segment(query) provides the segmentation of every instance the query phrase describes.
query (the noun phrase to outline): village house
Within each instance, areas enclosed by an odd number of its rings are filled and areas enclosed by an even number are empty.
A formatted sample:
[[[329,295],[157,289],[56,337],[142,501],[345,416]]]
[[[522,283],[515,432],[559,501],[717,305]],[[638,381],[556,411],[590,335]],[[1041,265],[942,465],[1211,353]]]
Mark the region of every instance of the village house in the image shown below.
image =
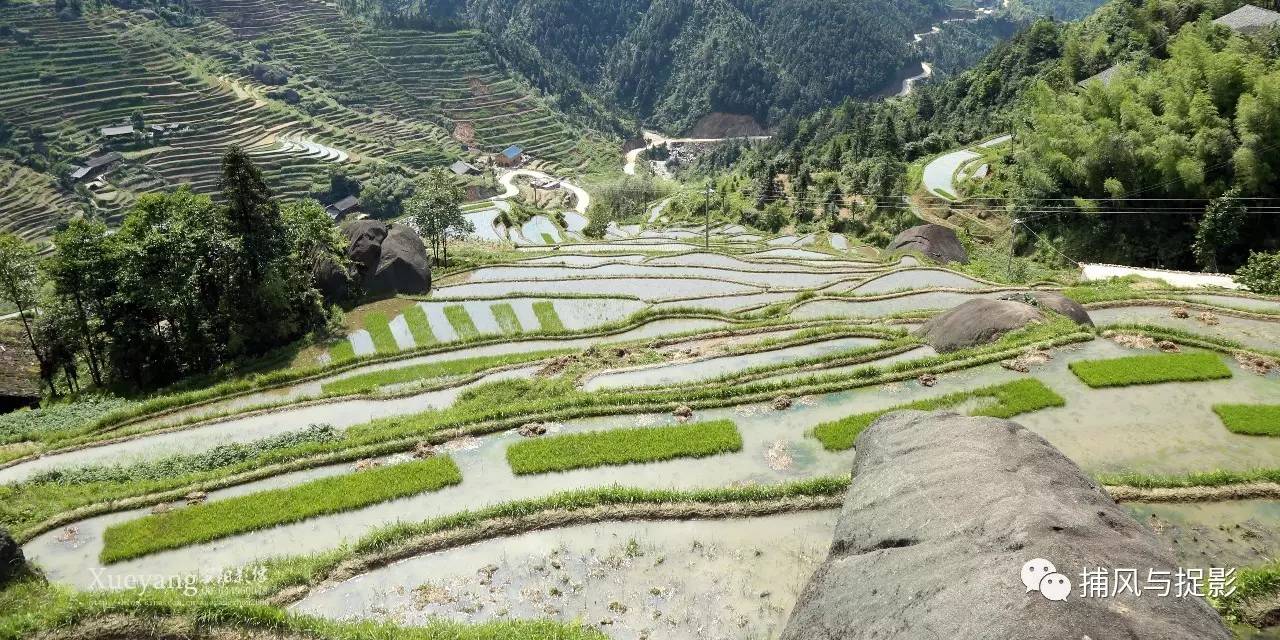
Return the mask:
[[[112,152],[92,157],[82,166],[73,167],[73,169],[69,176],[72,181],[76,182],[91,178],[101,173],[114,164],[122,160],[123,156],[117,152]]]
[[[358,211],[360,204],[358,198],[353,195],[341,199],[336,202],[331,204],[326,207],[326,212],[334,222],[339,222],[346,218],[351,213]]]
[[[480,169],[469,163],[460,160],[450,165],[450,169],[456,176],[471,176],[478,175],[481,173]]]
[[[524,153],[522,148],[516,145],[512,145],[503,151],[496,159],[497,163],[501,166],[510,168],[519,167],[524,163],[525,159]]]

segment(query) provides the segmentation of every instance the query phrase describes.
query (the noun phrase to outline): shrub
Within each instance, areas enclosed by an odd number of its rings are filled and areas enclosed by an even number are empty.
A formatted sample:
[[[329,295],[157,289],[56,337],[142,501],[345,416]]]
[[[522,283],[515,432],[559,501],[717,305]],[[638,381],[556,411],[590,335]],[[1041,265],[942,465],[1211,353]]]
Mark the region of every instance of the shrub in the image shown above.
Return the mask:
[[[1237,282],[1252,292],[1269,295],[1280,295],[1280,252],[1252,252],[1246,264],[1238,270],[1236,278]]]

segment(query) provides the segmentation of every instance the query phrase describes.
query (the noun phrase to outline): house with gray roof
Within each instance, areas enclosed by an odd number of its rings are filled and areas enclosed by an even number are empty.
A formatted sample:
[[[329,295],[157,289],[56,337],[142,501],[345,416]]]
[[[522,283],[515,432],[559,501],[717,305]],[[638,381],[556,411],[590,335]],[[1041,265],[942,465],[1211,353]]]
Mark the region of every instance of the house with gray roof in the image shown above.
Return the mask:
[[[1280,13],[1253,5],[1245,5],[1240,8],[1215,20],[1215,23],[1226,26],[1237,32],[1247,35],[1253,34],[1280,24]]]

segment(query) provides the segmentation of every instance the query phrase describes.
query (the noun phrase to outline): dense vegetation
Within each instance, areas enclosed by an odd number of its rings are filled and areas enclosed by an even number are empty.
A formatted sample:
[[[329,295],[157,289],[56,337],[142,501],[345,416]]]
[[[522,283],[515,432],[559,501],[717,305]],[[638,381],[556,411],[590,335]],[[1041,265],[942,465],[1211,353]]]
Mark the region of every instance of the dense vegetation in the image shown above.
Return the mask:
[[[806,118],[784,121],[773,140],[755,150],[709,157],[700,168],[710,172],[727,170],[731,159],[761,205],[774,202],[785,223],[807,222],[880,240],[914,220],[899,199],[915,187],[911,168],[938,154],[1001,133],[1013,132],[1014,143],[991,153],[992,177],[971,186],[965,195],[976,197],[957,210],[999,216],[1016,213],[1061,252],[1075,259],[1176,268],[1232,271],[1244,265],[1252,251],[1275,251],[1280,222],[1273,214],[1280,133],[1275,120],[1280,36],[1273,31],[1244,36],[1209,21],[1240,6],[1236,0],[1114,0],[1081,22],[1065,24],[1042,19],[999,46],[973,68],[940,83],[923,87],[907,99],[876,103],[849,101]],[[1083,81],[1114,66],[1120,67],[1108,83]],[[1043,242],[1034,249],[1050,254]]]
[[[95,385],[117,383],[134,387],[153,387],[261,355],[325,327],[329,315],[312,280],[312,268],[320,260],[343,261],[342,244],[332,221],[317,203],[297,202],[282,206],[266,186],[261,173],[242,151],[232,148],[222,160],[221,204],[183,188],[171,194],[151,194],[141,197],[114,234],[101,223],[78,219],[54,237],[54,253],[38,267],[34,254],[12,235],[0,240],[0,279],[12,284],[3,295],[21,309],[39,310],[33,320],[24,319],[46,383],[55,394],[54,378],[62,372],[71,391],[78,387],[78,362],[83,358]]]
[[[349,2],[349,6],[395,23],[472,23],[485,31],[506,61],[554,98],[557,107],[575,113],[595,109],[596,96],[604,98],[606,108],[623,110],[657,126],[675,130],[686,130],[701,116],[717,111],[752,116],[762,124],[792,110],[803,112],[849,95],[870,96],[881,90],[912,55],[910,35],[947,11],[947,3],[937,0],[839,2],[835,0],[719,0],[701,3],[688,0],[565,1],[561,0],[472,0],[434,3]]]

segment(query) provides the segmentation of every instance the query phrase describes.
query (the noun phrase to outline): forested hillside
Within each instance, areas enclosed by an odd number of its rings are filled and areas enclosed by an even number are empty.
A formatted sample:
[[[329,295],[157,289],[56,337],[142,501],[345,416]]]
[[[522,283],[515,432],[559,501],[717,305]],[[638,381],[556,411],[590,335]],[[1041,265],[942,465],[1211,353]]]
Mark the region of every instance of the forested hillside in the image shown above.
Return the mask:
[[[764,123],[785,110],[812,110],[827,101],[848,96],[868,96],[882,89],[909,56],[912,30],[921,30],[946,11],[947,3],[937,0],[843,2],[835,0],[713,0],[701,3],[688,0],[640,0],[567,2],[563,0],[470,0],[470,16],[532,77],[543,77],[550,88],[570,82],[553,78],[563,72],[622,108],[664,128],[676,131],[688,128],[699,116],[716,111],[751,115]]]
[[[903,99],[884,103],[850,102],[783,125],[773,141],[743,156],[741,167],[758,190],[772,189],[779,176],[789,176],[787,199],[805,207],[859,196],[854,215],[819,217],[819,222],[836,229],[889,231],[911,221],[898,203],[914,186],[911,169],[931,157],[998,134],[1013,133],[1014,142],[991,152],[991,178],[971,184],[968,195],[982,198],[959,207],[971,213],[985,206],[1004,216],[1005,203],[1034,220],[1038,232],[1073,258],[1176,268],[1235,269],[1253,249],[1272,249],[1280,231],[1266,201],[1257,201],[1256,212],[1211,206],[1216,198],[1275,198],[1280,130],[1276,124],[1280,39],[1273,29],[1246,36],[1211,22],[1242,4],[1209,0],[1114,0],[1079,23],[1038,22],[996,48],[974,68]],[[1114,66],[1109,82],[1083,81]]]

